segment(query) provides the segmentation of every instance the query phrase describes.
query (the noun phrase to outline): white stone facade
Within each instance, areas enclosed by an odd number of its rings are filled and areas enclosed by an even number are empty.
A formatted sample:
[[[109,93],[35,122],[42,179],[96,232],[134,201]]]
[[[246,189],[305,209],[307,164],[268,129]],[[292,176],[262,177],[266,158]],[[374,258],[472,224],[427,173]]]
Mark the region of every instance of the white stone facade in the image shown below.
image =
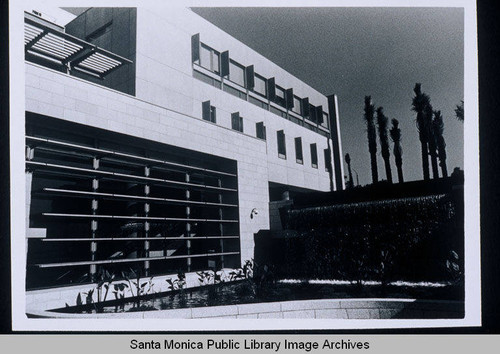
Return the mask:
[[[202,41],[220,50],[229,50],[231,57],[245,65],[254,65],[256,72],[267,77],[275,77],[280,86],[293,88],[295,94],[301,97],[308,97],[311,104],[323,106],[323,110],[328,111],[327,98],[290,74],[188,9],[174,8],[167,10],[138,8],[137,13],[137,28],[136,81],[135,96],[122,93],[31,62],[26,61],[26,112],[42,115],[70,122],[76,123],[233,160],[237,162],[240,248],[242,264],[254,256],[254,233],[270,229],[269,210],[269,183],[320,191],[330,191],[330,177],[325,165],[322,151],[330,146],[326,137],[201,81],[193,76],[194,65],[191,59],[191,37],[198,32]],[[202,102],[209,101],[217,110],[217,122],[213,123],[202,119]],[[38,299],[38,292],[28,292],[30,307],[36,307],[37,302],[47,303],[46,299],[60,290],[43,290],[44,297]],[[278,156],[277,133],[280,129],[284,131],[287,155],[285,159]],[[238,111],[243,119],[243,132],[236,131],[231,128],[231,115]],[[302,139],[303,164],[297,163],[295,156],[295,141],[298,136]],[[259,121],[265,123],[267,140],[256,138],[256,125]],[[317,144],[317,166],[313,167],[311,161],[310,144]],[[253,209],[258,210],[258,216],[250,217]],[[67,288],[73,298],[75,289]]]

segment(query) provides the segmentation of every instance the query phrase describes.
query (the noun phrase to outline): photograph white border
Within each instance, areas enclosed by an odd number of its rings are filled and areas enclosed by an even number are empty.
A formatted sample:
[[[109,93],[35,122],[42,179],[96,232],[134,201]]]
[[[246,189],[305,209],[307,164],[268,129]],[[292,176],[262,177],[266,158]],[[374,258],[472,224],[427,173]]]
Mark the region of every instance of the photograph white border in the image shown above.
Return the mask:
[[[185,320],[181,319],[171,320],[145,319],[130,320],[116,319],[28,319],[25,314],[26,306],[25,276],[26,270],[25,235],[25,190],[24,133],[25,109],[24,96],[25,78],[23,36],[24,11],[30,4],[30,0],[10,1],[9,12],[10,30],[10,133],[11,185],[10,197],[11,221],[12,331],[125,331],[242,330],[343,329],[402,328],[457,327],[481,326],[481,299],[479,197],[478,78],[476,5],[473,0],[453,1],[434,0],[418,1],[369,1],[365,0],[343,1],[248,1],[177,1],[176,5],[166,4],[162,6],[210,7],[217,6],[231,6],[235,7],[250,6],[264,7],[268,6],[349,7],[464,7],[464,73],[465,77],[464,98],[468,119],[464,122],[465,220],[465,313],[464,319],[360,320],[313,320],[301,319],[285,320],[281,319],[257,320],[236,319],[230,320],[216,319]],[[37,1],[37,6],[72,6],[77,7],[96,6],[137,7],[158,4],[151,1],[56,1]]]

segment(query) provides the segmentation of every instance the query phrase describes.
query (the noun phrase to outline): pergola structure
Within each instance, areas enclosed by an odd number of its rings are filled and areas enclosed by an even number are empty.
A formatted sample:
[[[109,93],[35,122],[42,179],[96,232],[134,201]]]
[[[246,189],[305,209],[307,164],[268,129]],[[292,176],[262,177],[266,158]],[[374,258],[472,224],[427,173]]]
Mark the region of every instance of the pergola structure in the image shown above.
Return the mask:
[[[25,53],[27,60],[38,62],[41,60],[52,64],[58,66],[61,71],[65,71],[69,73],[72,70],[76,70],[92,76],[101,79],[108,75],[125,64],[133,63],[128,59],[120,56],[111,52],[105,50],[85,41],[42,23],[43,22],[28,13],[25,17],[24,33]]]

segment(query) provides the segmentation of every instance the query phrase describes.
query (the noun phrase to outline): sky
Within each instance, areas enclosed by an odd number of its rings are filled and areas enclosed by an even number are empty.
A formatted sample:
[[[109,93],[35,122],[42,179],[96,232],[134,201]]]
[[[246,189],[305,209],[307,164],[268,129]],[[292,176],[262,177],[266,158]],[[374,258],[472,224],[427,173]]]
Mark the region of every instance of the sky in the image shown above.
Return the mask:
[[[447,166],[450,174],[455,166],[463,169],[463,124],[455,118],[454,108],[464,98],[464,11],[460,8],[273,8],[227,8],[192,8],[195,12],[269,59],[325,95],[337,94],[339,103],[340,126],[343,154],[349,153],[355,181],[357,171],[360,185],[370,184],[372,180],[365,122],[363,117],[364,97],[370,95],[376,107],[382,106],[388,119],[397,118],[400,122],[403,152],[403,172],[406,181],[423,179],[421,153],[415,121],[416,115],[411,109],[414,85],[418,82],[422,84],[422,90],[429,95],[435,110],[441,110],[444,119],[447,150]],[[386,179],[379,141],[377,155],[379,179]],[[391,162],[393,179],[397,181],[397,176],[391,142]]]

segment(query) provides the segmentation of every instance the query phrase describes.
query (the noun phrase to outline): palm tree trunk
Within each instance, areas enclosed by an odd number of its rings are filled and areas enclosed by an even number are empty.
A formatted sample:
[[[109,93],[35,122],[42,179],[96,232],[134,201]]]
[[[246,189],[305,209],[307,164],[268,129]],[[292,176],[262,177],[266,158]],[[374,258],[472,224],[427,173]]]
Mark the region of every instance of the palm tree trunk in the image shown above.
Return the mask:
[[[371,96],[365,96],[365,100],[364,117],[367,124],[367,134],[369,151],[370,155],[372,176],[372,180],[374,184],[378,182],[378,175],[376,154],[377,150],[376,137],[376,131],[374,121],[374,106],[371,101]]]
[[[416,120],[417,128],[421,145],[421,149],[423,173],[424,180],[430,180],[429,169],[429,153],[428,144],[430,139],[429,134],[431,129],[432,111],[429,96],[422,92],[420,83],[416,83],[414,89],[415,96],[412,102],[413,110],[417,113]]]
[[[432,126],[434,136],[436,140],[437,152],[439,160],[439,164],[441,168],[443,177],[448,177],[446,162],[446,145],[445,140],[443,136],[444,126],[442,116],[440,111],[434,111],[434,118]]]
[[[353,176],[352,177],[351,165],[349,161],[348,166],[349,180],[349,184],[351,188],[354,187]]]
[[[383,107],[380,107],[376,110],[377,114],[377,121],[381,151],[382,157],[384,161],[386,176],[387,181],[392,184],[392,175],[390,163],[390,153],[388,137],[388,118],[384,115],[383,111]]]
[[[395,157],[397,170],[398,176],[398,181],[399,183],[403,183],[404,182],[402,166],[402,158],[400,155],[396,155]]]
[[[437,141],[437,139],[433,131],[432,126],[432,120],[431,118],[428,128],[428,132],[429,140],[428,144],[432,170],[433,175],[433,179],[438,179],[439,177],[439,172],[437,159],[438,155],[436,139]]]
[[[448,177],[447,167],[446,165],[446,161],[444,160],[445,161],[441,161],[440,164],[442,171],[443,178],[444,177]]]
[[[372,179],[373,183],[377,183],[378,181],[378,171],[377,166],[376,153],[370,153],[371,165]]]
[[[403,176],[402,165],[402,150],[400,142],[401,140],[401,131],[399,128],[399,123],[397,119],[392,119],[392,128],[390,131],[390,136],[394,143],[393,151],[395,158],[396,167],[397,167],[398,181],[400,184],[404,182]]]
[[[429,167],[428,148],[427,143],[421,141],[421,150],[422,160],[423,174],[424,180],[429,180],[430,178],[429,171]]]
[[[384,157],[385,169],[386,173],[387,181],[392,184],[393,182],[392,177],[392,173],[390,163],[390,158],[388,157]]]
[[[439,178],[439,174],[438,167],[437,158],[436,154],[431,152],[430,156],[431,158],[431,164],[433,176],[433,179],[437,179]]]
[[[448,177],[447,167],[446,162],[446,151],[445,149],[446,145],[443,137],[441,136],[440,135],[438,142],[439,166],[440,165],[442,172],[442,176],[444,177]]]

